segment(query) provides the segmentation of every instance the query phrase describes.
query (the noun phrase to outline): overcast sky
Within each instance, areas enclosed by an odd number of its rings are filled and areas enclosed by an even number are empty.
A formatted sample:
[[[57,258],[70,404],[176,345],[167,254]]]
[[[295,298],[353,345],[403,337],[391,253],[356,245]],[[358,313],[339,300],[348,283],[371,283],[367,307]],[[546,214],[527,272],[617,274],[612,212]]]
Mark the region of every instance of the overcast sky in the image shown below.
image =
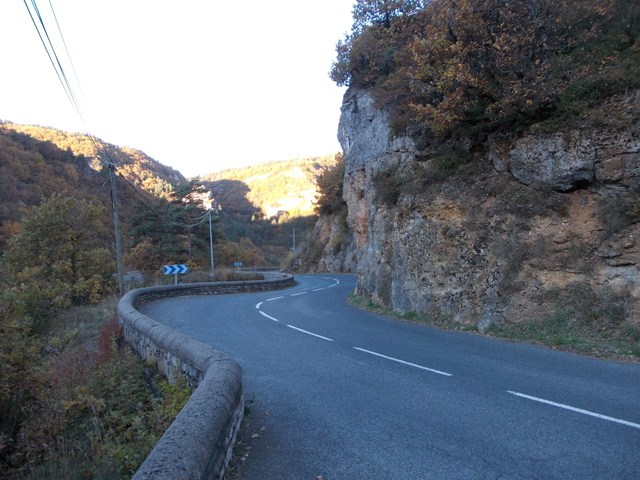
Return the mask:
[[[20,123],[42,125],[75,132],[89,132],[107,142],[139,149],[162,163],[173,167],[189,177],[250,164],[333,153],[341,150],[336,138],[343,89],[336,86],[328,77],[337,42],[350,30],[353,0],[247,0],[239,2],[204,0],[37,0],[38,7],[80,105],[87,129],[75,112],[49,60],[22,0],[0,1],[0,36],[2,56],[2,75],[0,79],[0,119]],[[77,84],[48,2],[52,4],[78,78]]]

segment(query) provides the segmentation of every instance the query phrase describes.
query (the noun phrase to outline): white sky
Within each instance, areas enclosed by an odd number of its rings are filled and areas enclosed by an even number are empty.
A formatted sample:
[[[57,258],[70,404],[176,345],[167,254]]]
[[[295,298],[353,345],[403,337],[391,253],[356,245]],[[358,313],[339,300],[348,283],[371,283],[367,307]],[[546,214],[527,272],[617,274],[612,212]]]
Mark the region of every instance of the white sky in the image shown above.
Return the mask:
[[[90,133],[109,143],[140,149],[158,161],[175,168],[188,177],[251,164],[331,153],[341,150],[336,138],[343,89],[336,86],[328,77],[337,42],[351,28],[353,0],[255,0],[233,1],[199,0],[37,0],[37,4],[79,102]],[[23,0],[0,0],[1,75],[0,80],[0,120],[46,126],[74,132],[87,131],[66,96],[36,32]],[[49,1],[53,6],[80,83],[78,87],[50,12]]]

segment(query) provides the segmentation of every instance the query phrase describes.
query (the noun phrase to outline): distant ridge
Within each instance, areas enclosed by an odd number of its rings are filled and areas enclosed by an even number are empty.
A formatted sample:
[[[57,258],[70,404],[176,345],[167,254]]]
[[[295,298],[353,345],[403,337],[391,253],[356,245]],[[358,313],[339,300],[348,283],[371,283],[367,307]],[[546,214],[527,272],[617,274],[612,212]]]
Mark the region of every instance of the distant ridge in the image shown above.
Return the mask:
[[[239,205],[244,201],[245,205],[247,200],[267,218],[277,217],[286,213],[290,216],[305,216],[314,214],[314,209],[317,196],[317,179],[327,168],[336,164],[336,153],[321,156],[269,162],[253,166],[229,169],[200,177],[201,182],[211,189],[219,204],[224,208]],[[232,182],[238,182],[235,189]]]

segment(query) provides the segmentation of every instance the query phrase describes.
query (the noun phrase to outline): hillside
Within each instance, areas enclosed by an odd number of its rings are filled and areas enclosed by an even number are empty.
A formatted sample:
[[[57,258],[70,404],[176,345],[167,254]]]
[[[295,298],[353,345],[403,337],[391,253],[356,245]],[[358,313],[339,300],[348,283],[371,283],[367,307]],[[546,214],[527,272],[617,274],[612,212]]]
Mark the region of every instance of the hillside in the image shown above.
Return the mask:
[[[108,176],[98,157],[98,150],[105,152],[118,168],[118,173],[130,183],[120,182],[118,192],[120,199],[124,233],[128,228],[128,219],[135,215],[144,191],[153,197],[166,197],[172,192],[174,184],[185,184],[186,180],[180,173],[157,162],[138,150],[122,148],[76,133],[70,133],[51,128],[2,122],[0,126],[0,250],[4,248],[8,239],[18,230],[20,221],[30,207],[38,206],[41,201],[55,193],[60,193],[80,199],[85,199],[106,206],[110,206],[109,188],[104,186]],[[113,217],[106,217],[104,221],[112,230]]]
[[[238,249],[217,249],[225,256],[233,261],[240,261],[246,266],[259,265],[259,258],[271,265],[282,266],[290,260],[294,235],[300,238],[315,224],[315,205],[318,197],[317,186],[319,177],[337,163],[336,154],[319,157],[270,162],[254,166],[227,170],[199,178],[198,182],[211,192],[217,206],[221,232],[228,241],[241,245],[246,254],[242,254]]]
[[[11,237],[18,232],[25,216],[35,207],[55,193],[105,206],[103,244],[113,252],[113,220],[107,170],[101,163],[104,155],[117,166],[118,178],[117,183],[125,265],[126,269],[141,270],[150,275],[156,275],[162,264],[191,262],[193,269],[206,268],[210,263],[209,232],[208,223],[203,221],[201,203],[209,193],[196,195],[197,201],[186,203],[182,200],[193,190],[210,189],[218,207],[213,230],[216,266],[228,266],[240,261],[245,265],[282,265],[290,255],[294,229],[300,235],[313,225],[317,178],[329,166],[335,163],[335,155],[270,163],[241,169],[234,169],[189,182],[178,172],[157,162],[140,151],[116,146],[82,135],[49,128],[4,122],[0,124],[0,252],[6,248]]]
[[[120,147],[80,133],[71,133],[48,127],[15,124],[10,122],[1,122],[0,127],[1,132],[15,131],[44,142],[50,142],[63,151],[68,150],[75,155],[84,157],[88,167],[98,171],[101,167],[99,151],[106,155],[111,162],[117,166],[120,172],[130,180],[145,190],[160,196],[170,193],[172,184],[186,184],[186,178],[179,172],[158,162],[139,150],[127,147]]]
[[[271,162],[249,167],[230,169],[214,174],[204,175],[200,179],[213,193],[220,205],[232,205],[232,209],[246,212],[251,210],[260,212],[264,217],[269,218],[287,213],[290,217],[314,215],[314,205],[317,199],[317,178],[328,168],[336,164],[335,154],[318,157]],[[233,187],[234,182],[240,182],[237,189]]]

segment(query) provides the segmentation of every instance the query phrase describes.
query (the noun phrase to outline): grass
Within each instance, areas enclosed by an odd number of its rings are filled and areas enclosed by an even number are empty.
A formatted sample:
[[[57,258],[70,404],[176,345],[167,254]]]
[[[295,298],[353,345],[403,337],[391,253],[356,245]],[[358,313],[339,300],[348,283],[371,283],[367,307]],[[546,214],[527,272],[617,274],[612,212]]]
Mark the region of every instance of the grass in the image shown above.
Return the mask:
[[[436,327],[444,329],[461,331],[466,332],[474,332],[478,331],[477,325],[466,325],[453,321],[450,316],[439,313],[422,313],[414,311],[403,312],[399,312],[387,307],[380,306],[370,301],[366,301],[352,292],[348,298],[349,304],[355,307],[374,313],[392,318]]]
[[[640,360],[640,326],[629,319],[626,296],[612,293],[598,295],[588,286],[576,284],[563,289],[557,289],[546,292],[541,300],[546,300],[550,306],[548,315],[528,321],[517,322],[507,322],[490,326],[483,334],[507,340],[544,345],[556,349],[601,358],[612,358],[622,360]],[[451,317],[437,312],[426,314],[413,311],[401,312],[366,301],[352,293],[349,297],[349,303],[355,307],[392,318],[431,326],[443,329],[467,332],[480,333],[476,325],[463,324],[453,321]]]
[[[598,357],[640,358],[640,327],[629,319],[625,297],[621,295],[598,296],[588,287],[576,285],[561,291],[557,290],[551,291],[547,295],[552,297],[553,307],[548,315],[522,323],[507,323],[491,326],[486,333],[497,337],[538,343],[555,348]]]

